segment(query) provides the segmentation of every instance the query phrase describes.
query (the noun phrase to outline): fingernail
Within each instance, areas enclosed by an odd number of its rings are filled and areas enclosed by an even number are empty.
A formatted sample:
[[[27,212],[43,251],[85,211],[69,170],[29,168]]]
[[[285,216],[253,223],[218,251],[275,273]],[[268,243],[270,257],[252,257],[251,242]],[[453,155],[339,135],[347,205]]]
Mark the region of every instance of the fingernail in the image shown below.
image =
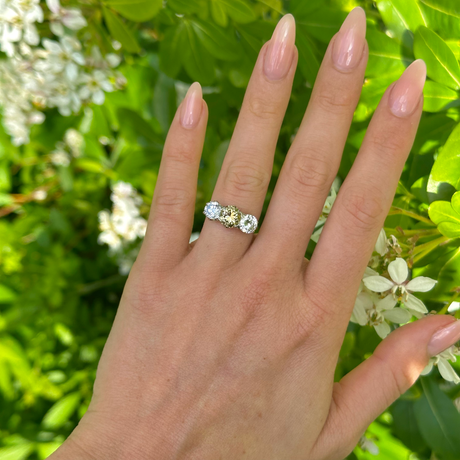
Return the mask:
[[[364,10],[359,7],[355,7],[348,15],[343,23],[335,40],[333,46],[332,56],[334,64],[339,70],[350,70],[357,66],[362,56],[364,46],[366,31],[366,16]]]
[[[458,320],[448,326],[441,329],[436,332],[432,337],[428,345],[428,352],[432,357],[440,353],[453,345],[460,340],[460,320]]]
[[[181,109],[181,124],[184,128],[189,129],[193,129],[198,123],[201,115],[202,109],[202,91],[201,86],[198,82],[194,82],[188,90],[183,102]]]
[[[286,14],[281,18],[276,27],[271,39],[265,56],[264,65],[264,72],[269,79],[274,80],[280,80],[286,76],[291,66],[294,54],[295,38],[295,20],[292,14]]]
[[[412,114],[419,103],[423,90],[426,78],[426,66],[424,60],[418,59],[411,64],[404,72],[392,89],[389,99],[389,105],[393,114],[398,117],[406,117]]]

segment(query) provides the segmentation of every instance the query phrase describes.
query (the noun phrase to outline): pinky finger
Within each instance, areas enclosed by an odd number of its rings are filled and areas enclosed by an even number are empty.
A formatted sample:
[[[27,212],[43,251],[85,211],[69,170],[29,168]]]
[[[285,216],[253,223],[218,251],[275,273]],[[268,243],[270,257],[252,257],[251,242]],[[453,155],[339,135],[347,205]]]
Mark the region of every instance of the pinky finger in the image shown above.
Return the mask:
[[[146,236],[139,258],[145,258],[159,262],[171,264],[177,263],[189,252],[189,241],[192,230],[196,196],[198,172],[205,135],[208,116],[207,106],[202,97],[202,90],[199,83],[195,82],[190,87],[184,99],[178,108],[166,139],[151,208]]]
[[[344,458],[349,454],[372,421],[376,419],[385,409],[412,386],[428,363],[429,357],[437,355],[454,344],[460,339],[460,321],[455,321],[452,317],[441,315],[429,316],[399,328],[388,336],[377,348],[372,356],[366,360],[335,384],[332,406],[326,423],[315,447],[315,454],[311,458]]]

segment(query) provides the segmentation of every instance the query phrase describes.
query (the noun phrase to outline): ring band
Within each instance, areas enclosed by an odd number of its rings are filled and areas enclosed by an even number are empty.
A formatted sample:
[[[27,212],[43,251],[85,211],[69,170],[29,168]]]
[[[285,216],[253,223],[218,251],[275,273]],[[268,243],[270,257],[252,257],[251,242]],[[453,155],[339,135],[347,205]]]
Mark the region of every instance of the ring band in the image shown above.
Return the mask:
[[[203,212],[208,219],[218,221],[227,228],[238,228],[243,232],[249,234],[254,233],[258,225],[258,221],[256,217],[252,215],[243,213],[235,206],[223,206],[216,201],[211,201],[206,204]]]

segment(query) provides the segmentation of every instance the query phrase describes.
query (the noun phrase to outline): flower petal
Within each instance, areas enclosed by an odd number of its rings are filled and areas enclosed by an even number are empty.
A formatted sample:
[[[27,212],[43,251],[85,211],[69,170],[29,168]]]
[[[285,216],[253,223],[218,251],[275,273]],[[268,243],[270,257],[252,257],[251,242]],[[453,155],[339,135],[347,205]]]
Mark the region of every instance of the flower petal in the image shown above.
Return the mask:
[[[376,308],[379,311],[389,310],[394,308],[397,302],[397,301],[391,293],[382,299],[380,299],[375,302]]]
[[[371,268],[370,267],[366,267],[365,271],[363,275],[363,279],[364,278],[371,276],[379,276],[379,273]]]
[[[377,292],[384,292],[391,289],[395,284],[383,276],[367,276],[369,277],[363,278],[363,282],[366,287],[372,291]]]
[[[395,283],[399,285],[403,283],[407,280],[408,274],[408,268],[407,264],[405,260],[401,258],[398,258],[389,264],[388,269],[391,278]]]
[[[422,313],[428,313],[428,311],[424,303],[413,295],[409,293],[408,296],[407,300],[403,302],[406,307],[412,310]]]
[[[375,245],[374,250],[376,252],[381,256],[384,256],[388,250],[388,240],[384,229],[381,229],[377,241]]]
[[[443,378],[448,381],[453,382],[457,384],[460,383],[460,378],[456,373],[448,361],[442,358],[440,358],[437,365],[440,373]]]
[[[355,305],[351,319],[351,321],[357,323],[362,326],[366,325],[368,321],[368,317],[366,312],[362,305],[356,305],[355,303]]]
[[[390,326],[385,321],[375,326],[374,327],[378,335],[383,339],[388,336],[389,333],[390,335],[391,330]]]
[[[426,292],[430,290],[436,285],[437,281],[432,279],[428,277],[421,276],[413,279],[407,283],[406,288],[409,291],[422,292]]]
[[[428,364],[421,373],[421,375],[426,375],[430,373],[432,371],[433,367],[433,360],[430,360]]]
[[[412,314],[407,310],[398,307],[393,309],[385,311],[383,313],[384,318],[394,323],[399,324],[404,324],[408,322],[412,318]]]

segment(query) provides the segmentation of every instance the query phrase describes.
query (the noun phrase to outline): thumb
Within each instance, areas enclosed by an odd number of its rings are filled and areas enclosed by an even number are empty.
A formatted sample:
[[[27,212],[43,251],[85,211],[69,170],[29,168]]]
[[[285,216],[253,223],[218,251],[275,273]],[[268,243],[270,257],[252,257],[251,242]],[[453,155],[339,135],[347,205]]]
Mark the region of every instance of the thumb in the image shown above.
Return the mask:
[[[429,316],[399,328],[393,332],[379,344],[373,355],[335,384],[332,403],[328,418],[315,448],[322,449],[323,456],[318,458],[344,458],[355,446],[367,428],[384,410],[413,385],[428,363],[430,357],[440,353],[460,340],[460,322],[450,316]]]

